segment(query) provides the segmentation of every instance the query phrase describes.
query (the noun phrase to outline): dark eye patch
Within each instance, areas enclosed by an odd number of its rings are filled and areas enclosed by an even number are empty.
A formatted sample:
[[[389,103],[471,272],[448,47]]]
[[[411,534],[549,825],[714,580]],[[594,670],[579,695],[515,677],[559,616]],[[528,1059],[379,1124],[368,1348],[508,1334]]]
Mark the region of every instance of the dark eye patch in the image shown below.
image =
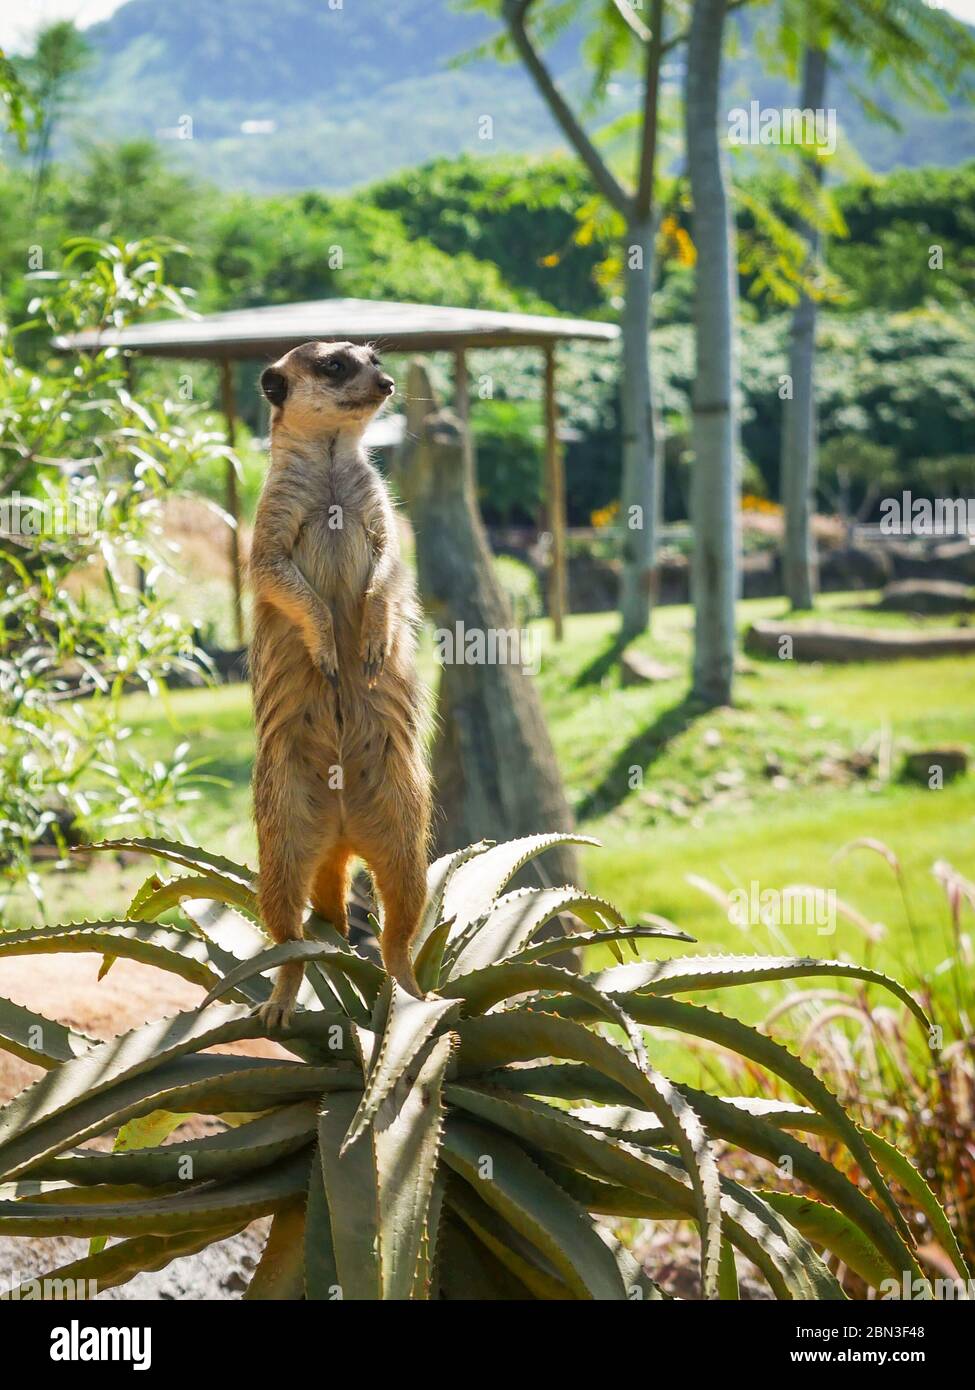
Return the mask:
[[[335,356],[316,361],[313,368],[317,374],[331,381],[339,381],[350,374],[350,363],[346,358]]]

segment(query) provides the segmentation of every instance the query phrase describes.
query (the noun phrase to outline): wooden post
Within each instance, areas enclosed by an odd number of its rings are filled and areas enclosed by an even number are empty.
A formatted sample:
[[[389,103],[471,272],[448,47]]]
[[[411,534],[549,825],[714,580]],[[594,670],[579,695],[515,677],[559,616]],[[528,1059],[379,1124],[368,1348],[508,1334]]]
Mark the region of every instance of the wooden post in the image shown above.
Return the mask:
[[[244,632],[242,602],[242,585],[239,538],[239,508],[236,472],[232,461],[228,459],[226,463],[225,488],[225,508],[235,524],[229,528],[228,552],[232,578],[234,629],[237,645],[244,646]],[[236,406],[231,359],[224,359],[220,362],[222,405],[226,423],[226,435],[228,444],[233,450],[236,439]]]
[[[545,351],[545,432],[546,436],[545,463],[547,520],[552,539],[552,551],[549,575],[549,605],[556,641],[562,641],[564,618],[567,611],[567,567],[564,464],[557,433],[558,420],[555,392],[555,362],[554,347],[546,346]]]
[[[454,354],[454,408],[463,428],[465,459],[465,466],[469,467],[476,491],[476,461],[470,419],[470,398],[465,348],[457,348]]]

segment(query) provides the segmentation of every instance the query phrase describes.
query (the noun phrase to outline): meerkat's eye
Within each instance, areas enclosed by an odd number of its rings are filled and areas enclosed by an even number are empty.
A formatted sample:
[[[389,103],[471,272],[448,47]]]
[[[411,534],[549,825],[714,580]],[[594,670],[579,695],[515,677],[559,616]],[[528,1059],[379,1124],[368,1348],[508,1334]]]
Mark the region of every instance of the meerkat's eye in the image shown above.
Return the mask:
[[[316,372],[333,381],[341,380],[348,373],[348,364],[344,359],[337,357],[332,357],[316,364]]]

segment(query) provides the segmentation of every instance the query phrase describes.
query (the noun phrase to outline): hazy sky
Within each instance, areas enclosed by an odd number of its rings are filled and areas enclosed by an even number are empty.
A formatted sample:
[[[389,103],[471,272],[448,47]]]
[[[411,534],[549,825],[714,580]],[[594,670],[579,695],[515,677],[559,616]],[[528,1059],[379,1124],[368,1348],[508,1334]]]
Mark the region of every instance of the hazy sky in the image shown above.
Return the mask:
[[[13,50],[40,25],[53,19],[65,17],[73,18],[83,27],[107,16],[120,7],[124,0],[0,0],[0,45]],[[935,7],[946,9],[975,25],[975,0],[944,0]],[[369,3],[381,4],[383,0],[368,0]],[[161,5],[166,0],[156,0]],[[319,0],[309,0],[310,5]]]

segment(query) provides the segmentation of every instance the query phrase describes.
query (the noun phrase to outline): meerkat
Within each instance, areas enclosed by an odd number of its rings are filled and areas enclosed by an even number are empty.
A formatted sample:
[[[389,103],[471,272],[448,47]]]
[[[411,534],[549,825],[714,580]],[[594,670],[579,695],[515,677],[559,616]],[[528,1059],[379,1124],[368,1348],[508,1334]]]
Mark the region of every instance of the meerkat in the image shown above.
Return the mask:
[[[271,407],[270,466],[256,514],[249,568],[254,600],[254,629],[250,660],[257,743],[253,788],[259,859],[258,897],[262,920],[276,943],[301,939],[305,903],[347,935],[347,903],[352,859],[365,860],[382,904],[381,947],[385,967],[410,993],[418,994],[409,950],[425,901],[431,787],[423,753],[423,701],[414,661],[419,612],[413,581],[400,556],[396,516],[387,487],[367,456],[362,440],[367,423],[396,390],[373,348],[343,342],[310,342],[291,350],[263,372],[260,385]],[[269,1026],[287,1026],[303,977],[303,964],[282,964],[262,1014]]]

